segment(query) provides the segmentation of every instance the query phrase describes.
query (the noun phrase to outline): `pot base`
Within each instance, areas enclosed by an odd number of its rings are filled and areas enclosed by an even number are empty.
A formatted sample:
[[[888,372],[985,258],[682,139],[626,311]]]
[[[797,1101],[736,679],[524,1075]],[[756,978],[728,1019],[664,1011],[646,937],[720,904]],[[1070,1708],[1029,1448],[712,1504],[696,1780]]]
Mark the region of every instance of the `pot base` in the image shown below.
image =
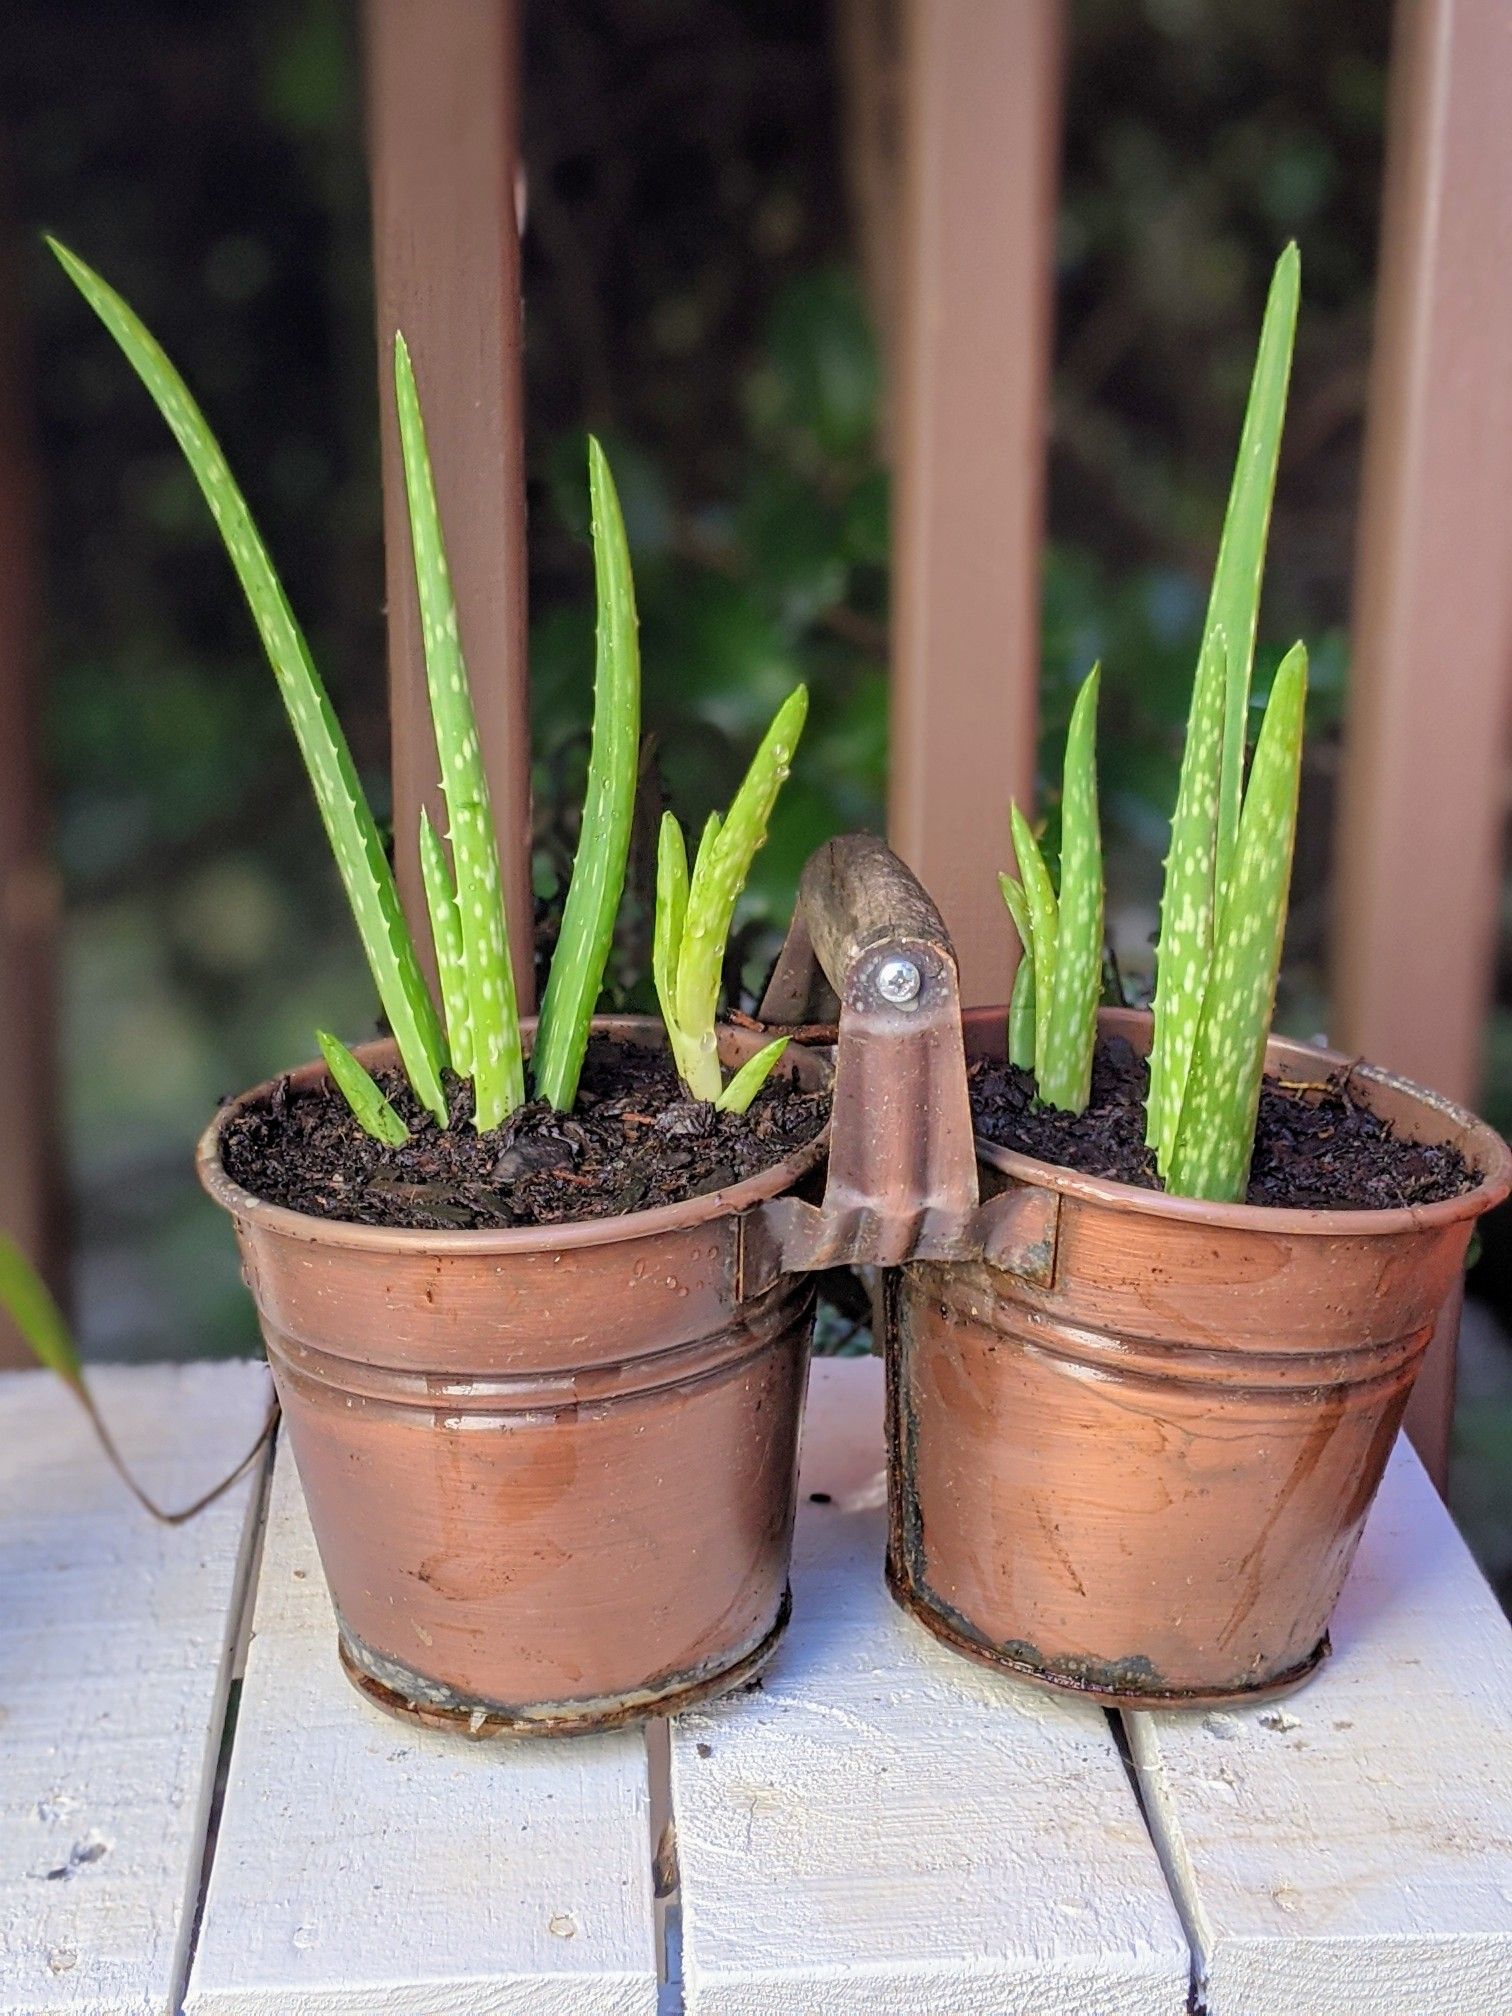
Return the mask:
[[[725,1694],[755,1678],[770,1661],[787,1627],[791,1611],[791,1591],[785,1587],[775,1624],[755,1646],[715,1672],[669,1677],[623,1697],[601,1697],[595,1701],[550,1703],[530,1708],[470,1700],[370,1649],[342,1624],[338,1623],[338,1652],[343,1671],[362,1697],[396,1719],[476,1741],[518,1737],[555,1738],[589,1735],[673,1714]]]
[[[1057,1672],[1027,1657],[1016,1657],[975,1637],[904,1578],[890,1554],[886,1563],[886,1583],[893,1601],[952,1651],[980,1664],[1058,1694],[1071,1694],[1106,1707],[1131,1710],[1219,1708],[1282,1697],[1299,1689],[1311,1678],[1332,1649],[1326,1633],[1305,1660],[1265,1683],[1224,1689],[1175,1689],[1161,1686],[1153,1673],[1149,1684],[1119,1684],[1117,1667],[1108,1666],[1106,1680],[1084,1673]]]

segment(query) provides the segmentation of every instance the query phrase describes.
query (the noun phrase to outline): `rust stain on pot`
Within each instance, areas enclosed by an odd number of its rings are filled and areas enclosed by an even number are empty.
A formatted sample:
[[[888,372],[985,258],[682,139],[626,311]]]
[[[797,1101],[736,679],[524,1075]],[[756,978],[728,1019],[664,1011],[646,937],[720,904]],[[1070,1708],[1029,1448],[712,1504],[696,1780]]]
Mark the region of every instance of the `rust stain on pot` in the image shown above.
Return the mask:
[[[1352,1088],[1409,1137],[1452,1140],[1483,1178],[1478,1190],[1440,1204],[1382,1212],[1321,1213],[1210,1205],[1081,1176],[979,1143],[985,1178],[1005,1186],[981,1211],[1021,1210],[1024,1192],[1056,1197],[1054,1271],[929,1260],[904,1268],[889,1296],[890,1584],[898,1600],[955,1650],[1041,1682],[1130,1706],[1249,1698],[1299,1685],[1325,1656],[1327,1626],[1429,1338],[1460,1275],[1474,1219],[1508,1193],[1512,1162],[1504,1143],[1471,1116],[1388,1075],[1357,1066]],[[1278,1040],[1270,1060],[1295,1076],[1346,1061]],[[1000,1052],[1004,1017],[994,1009],[966,1016],[968,1050]],[[1148,1018],[1109,1013],[1105,1025],[1147,1043]]]
[[[355,1685],[381,1707],[469,1735],[566,1734],[638,1719],[737,1685],[771,1655],[785,1620],[799,1425],[814,1301],[812,1282],[786,1275],[755,1296],[737,1292],[740,1218],[823,1163],[823,1136],[772,1169],[719,1193],[614,1220],[489,1232],[415,1232],[322,1221],[260,1202],[230,1183],[218,1158],[222,1114],[199,1148],[201,1181],[232,1214],[340,1627],[342,1660]],[[635,1018],[602,1018],[595,1029],[624,1043],[660,1043],[660,1025]],[[790,1067],[805,1083],[824,1083],[829,1057],[793,1047]],[[759,1048],[760,1035],[729,1031],[727,1062]]]

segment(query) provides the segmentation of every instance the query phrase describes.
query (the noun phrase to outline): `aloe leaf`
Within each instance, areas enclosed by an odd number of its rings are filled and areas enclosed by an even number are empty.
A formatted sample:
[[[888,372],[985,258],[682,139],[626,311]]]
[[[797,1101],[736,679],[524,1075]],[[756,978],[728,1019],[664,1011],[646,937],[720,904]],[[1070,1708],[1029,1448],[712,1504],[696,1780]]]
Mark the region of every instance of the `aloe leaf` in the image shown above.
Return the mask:
[[[536,1091],[560,1111],[573,1104],[622,895],[631,834],[640,736],[640,665],[630,556],[617,492],[600,443],[589,439],[589,477],[598,610],[593,731],[580,838],[540,1018],[533,1063]]]
[[[1012,838],[1029,918],[1035,973],[1035,1055],[1037,1068],[1048,1051],[1058,949],[1058,912],[1055,893],[1037,841],[1024,816],[1016,805],[1011,807]]]
[[[1001,871],[998,878],[1000,891],[1012,918],[1022,948],[1010,999],[1007,1032],[1007,1053],[1009,1063],[1020,1069],[1033,1070],[1035,1058],[1035,1028],[1036,1006],[1032,930],[1027,901],[1022,884]]]
[[[1212,966],[1166,1183],[1173,1194],[1226,1202],[1241,1201],[1247,1186],[1261,1083],[1284,935],[1297,815],[1307,682],[1307,655],[1300,643],[1289,652],[1277,674],[1258,740],[1242,808],[1232,878],[1220,910]]]
[[[7,1234],[0,1231],[0,1303],[40,1364],[77,1389],[83,1386],[81,1362],[67,1324],[51,1292],[15,1241]]]
[[[1042,1047],[1036,1039],[1035,1066],[1039,1097],[1047,1104],[1072,1113],[1084,1111],[1090,1092],[1098,1002],[1101,989],[1104,928],[1104,890],[1096,763],[1096,726],[1100,671],[1095,665],[1078,693],[1067,734],[1063,778],[1056,959],[1047,1041]]]
[[[767,1044],[736,1071],[714,1102],[718,1110],[741,1114],[747,1111],[787,1048],[791,1038],[783,1036]]]
[[[440,1027],[401,908],[393,876],[346,742],[256,525],[213,434],[179,374],[134,312],[96,273],[56,240],[47,239],[55,256],[114,338],[174,434],[211,511],[253,616],[301,751],[368,963],[407,1075],[420,1101],[445,1126],[447,1111],[440,1075],[446,1049]]]
[[[437,963],[452,1069],[461,1077],[470,1077],[472,1070],[472,1050],[462,933],[455,889],[444,849],[423,806],[420,815],[419,850],[423,883]]]
[[[1146,1139],[1163,1174],[1171,1156],[1209,974],[1216,917],[1216,866],[1224,735],[1227,658],[1226,633],[1216,627],[1205,638],[1192,695],[1163,887],[1146,1113]]]
[[[523,1064],[517,1004],[508,944],[496,837],[473,707],[461,651],[456,612],[419,399],[409,353],[402,335],[396,335],[394,352],[396,399],[431,713],[449,821],[462,940],[475,1102],[474,1124],[480,1132],[495,1128],[525,1099]]]
[[[331,1076],[363,1130],[387,1146],[400,1146],[410,1138],[407,1126],[363,1065],[343,1043],[328,1031],[316,1030],[316,1040]]]
[[[673,1059],[680,1077],[685,1076],[683,1036],[676,1019],[676,982],[686,911],[689,883],[685,841],[679,822],[670,811],[665,811],[659,829],[653,941],[653,977]]]
[[[1009,1005],[1007,1053],[1009,1063],[1020,1069],[1033,1070],[1035,1062],[1036,1008],[1036,990],[1033,953],[1027,949],[1023,952],[1015,977]]]
[[[1240,813],[1249,700],[1260,591],[1299,306],[1301,260],[1294,242],[1283,249],[1272,276],[1204,628],[1204,647],[1212,633],[1223,632],[1228,654],[1222,777],[1217,850],[1217,886],[1221,895],[1232,865]]]
[[[686,1045],[685,1084],[693,1097],[715,1102],[722,1091],[715,1025],[725,948],[735,909],[755,856],[765,838],[772,807],[788,774],[807,713],[807,690],[800,685],[779,708],[722,823],[711,818],[698,852],[690,883],[677,972],[676,1019]]]

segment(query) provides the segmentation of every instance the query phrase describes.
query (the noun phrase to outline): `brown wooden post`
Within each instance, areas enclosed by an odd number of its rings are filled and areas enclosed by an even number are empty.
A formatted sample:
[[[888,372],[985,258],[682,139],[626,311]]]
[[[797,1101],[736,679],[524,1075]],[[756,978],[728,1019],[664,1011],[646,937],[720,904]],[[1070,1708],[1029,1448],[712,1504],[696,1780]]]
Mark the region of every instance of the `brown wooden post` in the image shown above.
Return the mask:
[[[56,1134],[57,1089],[52,1034],[54,1023],[53,958],[59,908],[58,881],[50,856],[39,748],[36,559],[32,520],[30,449],[21,393],[20,314],[0,315],[0,590],[0,1053],[4,1076],[4,1138],[0,1145],[0,1226],[13,1236],[61,1296],[64,1290],[63,1195]],[[19,297],[13,243],[5,226],[9,212],[0,187],[0,297],[14,305]],[[32,1362],[18,1334],[0,1317],[0,1365]]]
[[[1008,800],[1033,803],[1037,709],[1039,580],[1046,451],[1054,223],[1061,99],[1061,0],[907,0],[904,62],[904,200],[900,327],[893,402],[896,474],[889,837],[938,901],[960,956],[963,1001],[981,1003],[1006,999],[1012,935],[996,888],[996,870],[1009,864]]]
[[[1512,69],[1512,11],[1500,0],[1401,0],[1396,19],[1379,287],[1356,574],[1353,651],[1339,825],[1333,953],[1336,1041],[1464,1101],[1476,1098],[1498,913],[1505,798],[1507,701],[1512,662],[1512,597],[1507,510],[1512,491],[1512,124],[1506,100]],[[1409,1412],[1408,1427],[1440,1484],[1444,1480],[1453,1397],[1453,1334],[1436,1343]]]
[[[513,955],[522,1008],[533,1003],[521,313],[516,208],[518,45],[515,0],[367,0],[365,15],[381,413],[396,849],[400,885],[408,913],[428,948],[417,853],[418,808],[426,803],[443,831],[408,533],[392,379],[393,333],[402,328],[412,352],[423,405],[499,841]]]

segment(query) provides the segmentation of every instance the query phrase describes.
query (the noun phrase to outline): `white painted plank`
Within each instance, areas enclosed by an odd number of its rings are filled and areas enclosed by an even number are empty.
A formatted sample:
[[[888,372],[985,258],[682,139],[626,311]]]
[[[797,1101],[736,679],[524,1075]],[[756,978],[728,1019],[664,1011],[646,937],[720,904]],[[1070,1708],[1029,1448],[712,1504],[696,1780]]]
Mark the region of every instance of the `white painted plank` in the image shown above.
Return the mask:
[[[263,1478],[259,1470],[186,1527],[164,1529],[140,1510],[100,1456],[77,1402],[48,1374],[0,1374],[0,2012],[13,2016],[165,2016],[175,2001],[202,1857],[204,1825],[221,1737],[231,1638]],[[270,1388],[264,1366],[241,1363],[98,1369],[90,1375],[103,1413],[146,1488],[168,1505],[188,1503],[242,1457],[266,1415]]]
[[[1396,1450],[1333,1626],[1334,1655],[1308,1687],[1283,1702],[1226,1713],[1133,1715],[1127,1719],[1153,1819],[1199,1946],[1210,2016],[1507,2016],[1512,2009],[1512,1632],[1411,1449],[1403,1442]]]
[[[186,2008],[187,2016],[549,2016],[653,2016],[657,1999],[645,1745],[636,1731],[556,1742],[533,1740],[481,1744],[407,1727],[362,1701],[338,1669],[334,1621],[288,1446],[278,1456],[230,1776]]]
[[[791,1633],[759,1690],[673,1723],[672,1776],[682,1894],[683,1973],[688,2016],[1104,2016],[1175,2016],[1186,2008],[1190,1955],[1105,1714],[984,1671],[949,1653],[891,1604],[882,1581],[885,1516],[881,1370],[875,1361],[819,1362],[814,1369],[806,1426]]]

